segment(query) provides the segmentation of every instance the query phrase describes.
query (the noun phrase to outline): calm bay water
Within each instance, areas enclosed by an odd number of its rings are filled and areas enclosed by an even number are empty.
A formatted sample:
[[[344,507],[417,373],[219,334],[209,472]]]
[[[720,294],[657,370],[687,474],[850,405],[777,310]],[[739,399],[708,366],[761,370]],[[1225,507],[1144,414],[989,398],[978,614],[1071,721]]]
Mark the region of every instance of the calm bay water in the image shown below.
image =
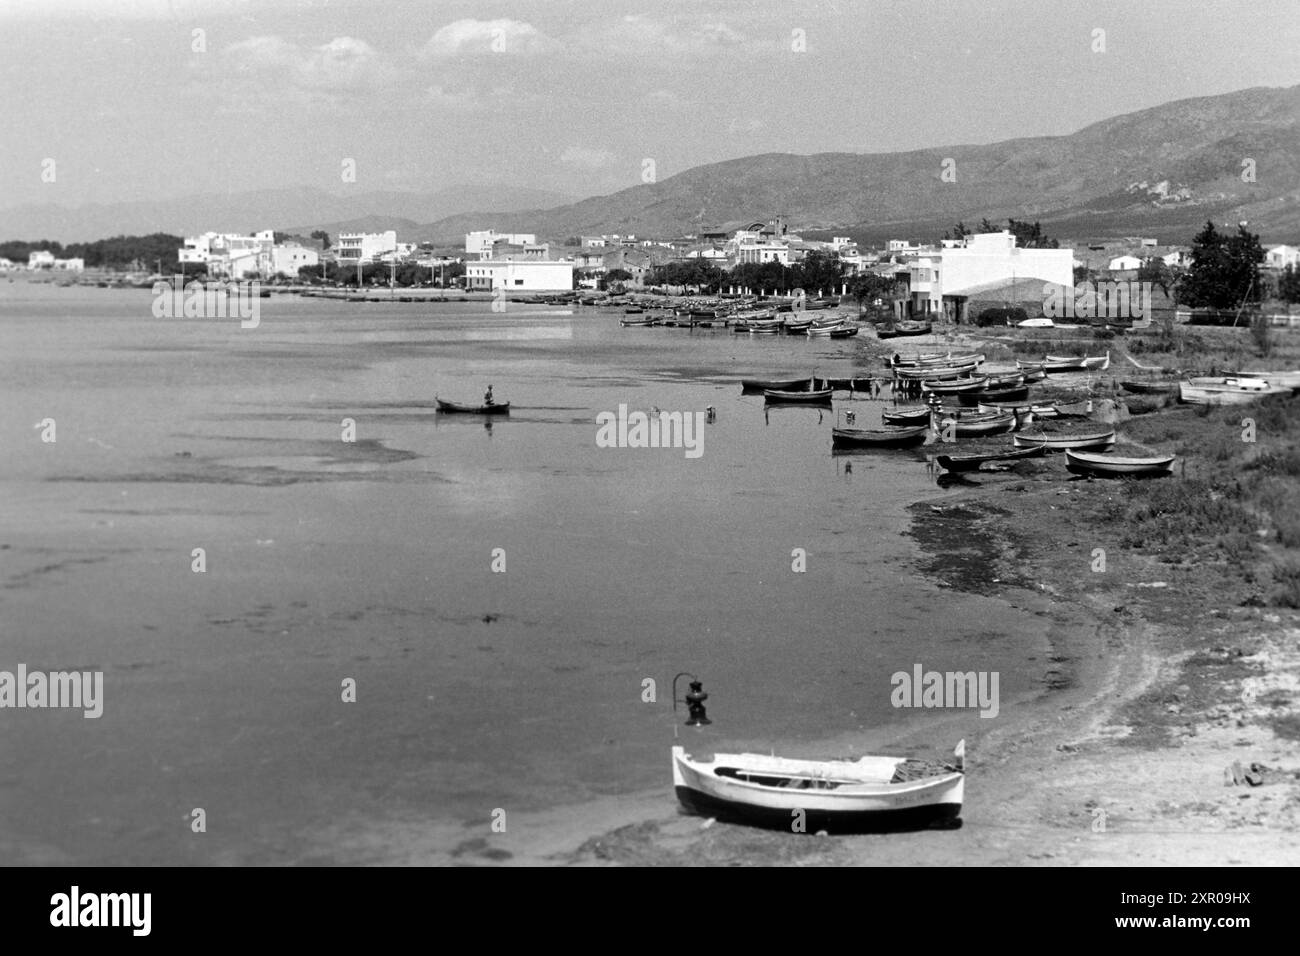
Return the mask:
[[[526,811],[663,786],[665,813],[672,805],[667,753],[674,731],[670,684],[677,671],[698,673],[711,695],[709,743],[778,748],[792,755],[851,731],[873,745],[937,715],[891,708],[889,675],[921,663],[928,669],[999,670],[1003,709],[1038,690],[1026,661],[1044,647],[1031,622],[995,600],[951,593],[916,575],[904,507],[933,492],[919,451],[833,458],[829,428],[846,407],[871,427],[883,402],[836,401],[834,412],[765,406],[739,389],[742,375],[859,374],[879,367],[863,342],[739,336],[726,331],[619,328],[616,315],[515,306],[498,316],[484,304],[358,304],[277,298],[262,301],[261,327],[241,330],[237,320],[153,319],[148,291],[66,289],[0,282],[0,483],[0,669],[103,669],[105,712],[0,711],[0,850],[7,862],[348,862],[319,838],[344,820],[354,829],[396,818],[437,823],[485,819],[497,806]],[[676,449],[597,449],[595,415],[619,408],[717,412],[697,460]],[[437,416],[433,396],[477,402],[489,382],[513,411],[506,421]],[[35,424],[55,418],[58,442],[44,445]],[[807,549],[808,573],[791,573],[793,548]],[[206,810],[207,834],[191,833],[191,809]],[[206,573],[191,571],[193,548],[206,550]],[[341,442],[343,419],[355,420],[357,443]],[[489,570],[495,548],[506,552],[506,573]],[[356,680],[356,703],[340,700],[346,678]],[[657,702],[642,701],[645,678],[656,681]],[[980,729],[973,710],[957,723]]]

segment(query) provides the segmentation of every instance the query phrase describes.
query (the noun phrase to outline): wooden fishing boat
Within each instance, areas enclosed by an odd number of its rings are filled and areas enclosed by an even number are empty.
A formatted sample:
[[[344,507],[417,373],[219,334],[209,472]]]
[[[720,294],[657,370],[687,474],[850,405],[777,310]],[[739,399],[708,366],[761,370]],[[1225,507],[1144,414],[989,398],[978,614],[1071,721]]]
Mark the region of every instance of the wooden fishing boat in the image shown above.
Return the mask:
[[[1266,380],[1269,384],[1300,391],[1300,369],[1291,371],[1265,371],[1251,372],[1239,371],[1223,373],[1228,377],[1261,379]]]
[[[831,338],[845,338],[855,336],[859,333],[859,326],[852,324],[845,323],[845,324],[830,330],[829,334]]]
[[[975,378],[950,380],[952,381],[933,381],[927,380],[922,382],[922,391],[937,394],[958,394],[962,392],[971,392],[984,390],[987,384],[987,375]]]
[[[958,399],[961,404],[973,406],[981,403],[1010,402],[1022,402],[1028,399],[1029,386],[1021,386],[1012,388],[994,389],[989,388],[973,391],[964,391],[958,394]]]
[[[994,373],[986,369],[985,372],[988,376],[988,389],[1014,388],[1026,384],[1025,375],[1019,372],[1011,373]]]
[[[742,379],[742,389],[747,392],[768,391],[808,391],[812,389],[813,376],[799,378],[801,379],[768,380]],[[823,388],[829,387],[825,383],[821,383]]]
[[[1040,371],[1049,374],[1084,370],[1084,358],[1071,359],[1053,362],[1025,363],[1017,359],[1017,367],[1022,371]]]
[[[781,325],[782,330],[787,334],[806,334],[812,324],[812,320],[797,320],[793,321],[783,321]]]
[[[1067,469],[1073,473],[1099,477],[1155,477],[1169,475],[1176,456],[1170,455],[1139,458],[1092,454],[1066,449]]]
[[[434,396],[438,412],[491,415],[509,415],[510,402],[473,406],[442,400]]]
[[[881,411],[884,424],[894,426],[910,426],[925,425],[929,423],[932,409],[929,405],[895,408]]]
[[[1016,423],[1016,416],[1010,412],[990,417],[969,418],[946,416],[941,413],[936,412],[934,416],[934,427],[941,435],[950,434],[957,438],[980,437],[1001,434],[1012,430]]]
[[[709,762],[693,760],[680,745],[672,748],[674,788],[679,801],[690,812],[729,821],[747,823],[791,832],[796,819],[804,825],[797,830],[809,834],[908,830],[949,823],[960,818],[964,792],[964,740],[955,747],[953,764],[883,756],[864,756],[857,760],[800,760],[752,753],[734,754],[716,753]]]
[[[951,353],[924,353],[911,356],[904,356],[897,353],[885,363],[891,367],[901,368],[926,366],[978,365],[985,361],[985,353],[967,353],[955,355]]]
[[[986,462],[1000,462],[1042,457],[1046,454],[1046,447],[1040,444],[1035,446],[995,453],[962,455],[937,455],[935,461],[946,470],[953,472],[966,472],[977,471]]]
[[[832,396],[832,389],[823,389],[798,391],[794,390],[766,389],[763,393],[766,401],[776,403],[791,403],[830,404]]]
[[[656,321],[652,316],[640,319],[620,319],[620,325],[626,327],[643,327],[652,326]]]
[[[930,429],[927,424],[918,427],[886,429],[832,428],[832,441],[833,447],[841,448],[852,447],[903,448],[924,444]]]
[[[1250,403],[1270,394],[1287,394],[1291,392],[1290,388],[1274,385],[1264,379],[1246,378],[1220,378],[1198,377],[1179,383],[1179,398],[1184,403],[1211,405],[1229,405]]]
[[[1140,394],[1172,395],[1179,391],[1179,382],[1145,382],[1124,380],[1119,383],[1122,389],[1131,393]]]
[[[1027,422],[1029,416],[1036,418],[1053,418],[1058,416],[1058,403],[1054,401],[1043,403],[1011,402],[991,402],[981,401],[977,407],[979,411],[989,413],[998,413],[1011,412]]]
[[[1079,450],[1111,447],[1115,442],[1115,432],[1113,428],[1095,428],[1048,431],[1042,428],[1016,433],[1013,439],[1016,447],[1029,447],[1035,445],[1042,445],[1049,451]]]
[[[916,336],[929,334],[932,330],[932,325],[928,323],[910,322],[899,322],[891,329],[877,329],[876,334],[878,339],[890,339],[898,337]]]
[[[1094,357],[1081,356],[1077,357],[1054,356],[1049,354],[1045,356],[1047,366],[1057,364],[1072,368],[1072,363],[1079,362],[1083,369],[1101,371],[1109,368],[1110,360],[1110,354],[1108,351],[1104,356]]]
[[[829,336],[839,329],[845,327],[846,323],[841,319],[837,319],[827,322],[812,321],[807,329],[808,336]]]
[[[962,365],[946,366],[923,366],[915,368],[895,368],[893,371],[896,378],[903,381],[935,381],[968,377],[976,368],[976,363],[967,363]]]
[[[1036,318],[1030,318],[1017,323],[1017,327],[1033,329],[1036,328],[1049,328],[1054,327],[1054,323],[1052,319],[1047,317],[1038,317]]]

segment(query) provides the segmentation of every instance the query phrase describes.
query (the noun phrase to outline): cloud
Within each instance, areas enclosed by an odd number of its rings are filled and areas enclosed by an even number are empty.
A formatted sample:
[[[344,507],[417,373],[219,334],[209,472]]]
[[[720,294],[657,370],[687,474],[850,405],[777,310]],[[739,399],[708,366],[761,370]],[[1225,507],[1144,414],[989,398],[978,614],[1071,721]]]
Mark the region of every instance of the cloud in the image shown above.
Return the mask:
[[[601,169],[612,165],[616,159],[616,155],[607,149],[575,146],[569,146],[559,157],[560,162],[569,165],[591,170]]]
[[[213,16],[230,15],[251,12],[253,0],[0,0],[0,19],[40,21],[81,19],[100,20],[164,20],[187,19],[199,16]]]
[[[270,78],[283,86],[303,90],[351,90],[376,88],[393,77],[392,67],[365,41],[351,37],[338,37],[321,46],[303,47],[276,36],[255,36],[227,47],[219,53],[220,67],[238,76]],[[197,69],[206,70],[201,58],[193,63]]]
[[[761,52],[769,45],[747,37],[724,23],[718,22],[687,25],[663,22],[641,14],[630,14],[612,22],[594,23],[580,30],[576,37],[578,44],[588,53],[610,56],[666,56],[717,54],[726,51],[745,53]]]
[[[556,51],[558,43],[526,22],[509,19],[479,20],[475,19],[460,19],[440,28],[426,44],[424,50],[426,56],[441,58],[465,56],[508,55],[530,55]]]

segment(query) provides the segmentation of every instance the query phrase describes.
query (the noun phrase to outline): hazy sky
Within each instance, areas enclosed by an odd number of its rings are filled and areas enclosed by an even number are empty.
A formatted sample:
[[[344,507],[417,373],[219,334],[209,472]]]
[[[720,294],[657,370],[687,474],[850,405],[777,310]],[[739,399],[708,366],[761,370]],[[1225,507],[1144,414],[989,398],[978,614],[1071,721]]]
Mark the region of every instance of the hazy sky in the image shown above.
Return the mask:
[[[1047,0],[654,0],[535,0],[528,2],[465,0],[0,0],[0,64],[6,93],[0,115],[0,207],[30,202],[114,202],[202,192],[312,184],[336,193],[381,189],[428,190],[485,178],[591,196],[640,183],[644,159],[654,159],[659,180],[698,164],[761,152],[884,151],[1069,132],[1094,121],[1180,98],[1300,82],[1300,4],[1297,0],[1166,2]],[[355,161],[356,183],[343,182],[344,160]],[[42,181],[47,159],[54,159],[54,182]],[[1096,29],[1104,30],[1105,52],[1094,52]]]

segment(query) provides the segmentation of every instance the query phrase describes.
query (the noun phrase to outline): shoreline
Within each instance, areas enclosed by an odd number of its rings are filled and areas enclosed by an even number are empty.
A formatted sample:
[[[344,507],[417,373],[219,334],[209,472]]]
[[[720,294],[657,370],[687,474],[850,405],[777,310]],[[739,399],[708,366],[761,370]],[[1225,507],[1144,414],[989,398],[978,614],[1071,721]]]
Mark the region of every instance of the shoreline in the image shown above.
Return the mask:
[[[1206,565],[1172,567],[1155,555],[1120,546],[1120,528],[1099,519],[1120,495],[1120,482],[1062,480],[1045,464],[1024,463],[1007,472],[980,474],[981,483],[922,496],[910,506],[910,531],[924,555],[918,570],[935,581],[954,574],[960,588],[986,594],[1045,617],[1053,653],[1044,664],[1044,691],[1014,716],[968,742],[968,785],[961,829],[819,839],[709,821],[680,811],[666,779],[663,787],[527,816],[517,829],[545,835],[541,841],[485,831],[487,827],[439,828],[439,840],[452,851],[433,851],[434,841],[420,838],[409,862],[465,865],[909,865],[950,861],[978,865],[1280,865],[1300,863],[1300,611],[1254,607],[1242,588]],[[997,561],[964,560],[940,544],[962,526],[996,545]],[[933,723],[898,734],[887,752],[903,752],[909,743],[952,744]],[[1094,546],[1105,548],[1110,564],[1106,574],[1089,569]],[[952,347],[985,346],[980,337],[958,336]],[[850,733],[820,745],[847,743]]]

